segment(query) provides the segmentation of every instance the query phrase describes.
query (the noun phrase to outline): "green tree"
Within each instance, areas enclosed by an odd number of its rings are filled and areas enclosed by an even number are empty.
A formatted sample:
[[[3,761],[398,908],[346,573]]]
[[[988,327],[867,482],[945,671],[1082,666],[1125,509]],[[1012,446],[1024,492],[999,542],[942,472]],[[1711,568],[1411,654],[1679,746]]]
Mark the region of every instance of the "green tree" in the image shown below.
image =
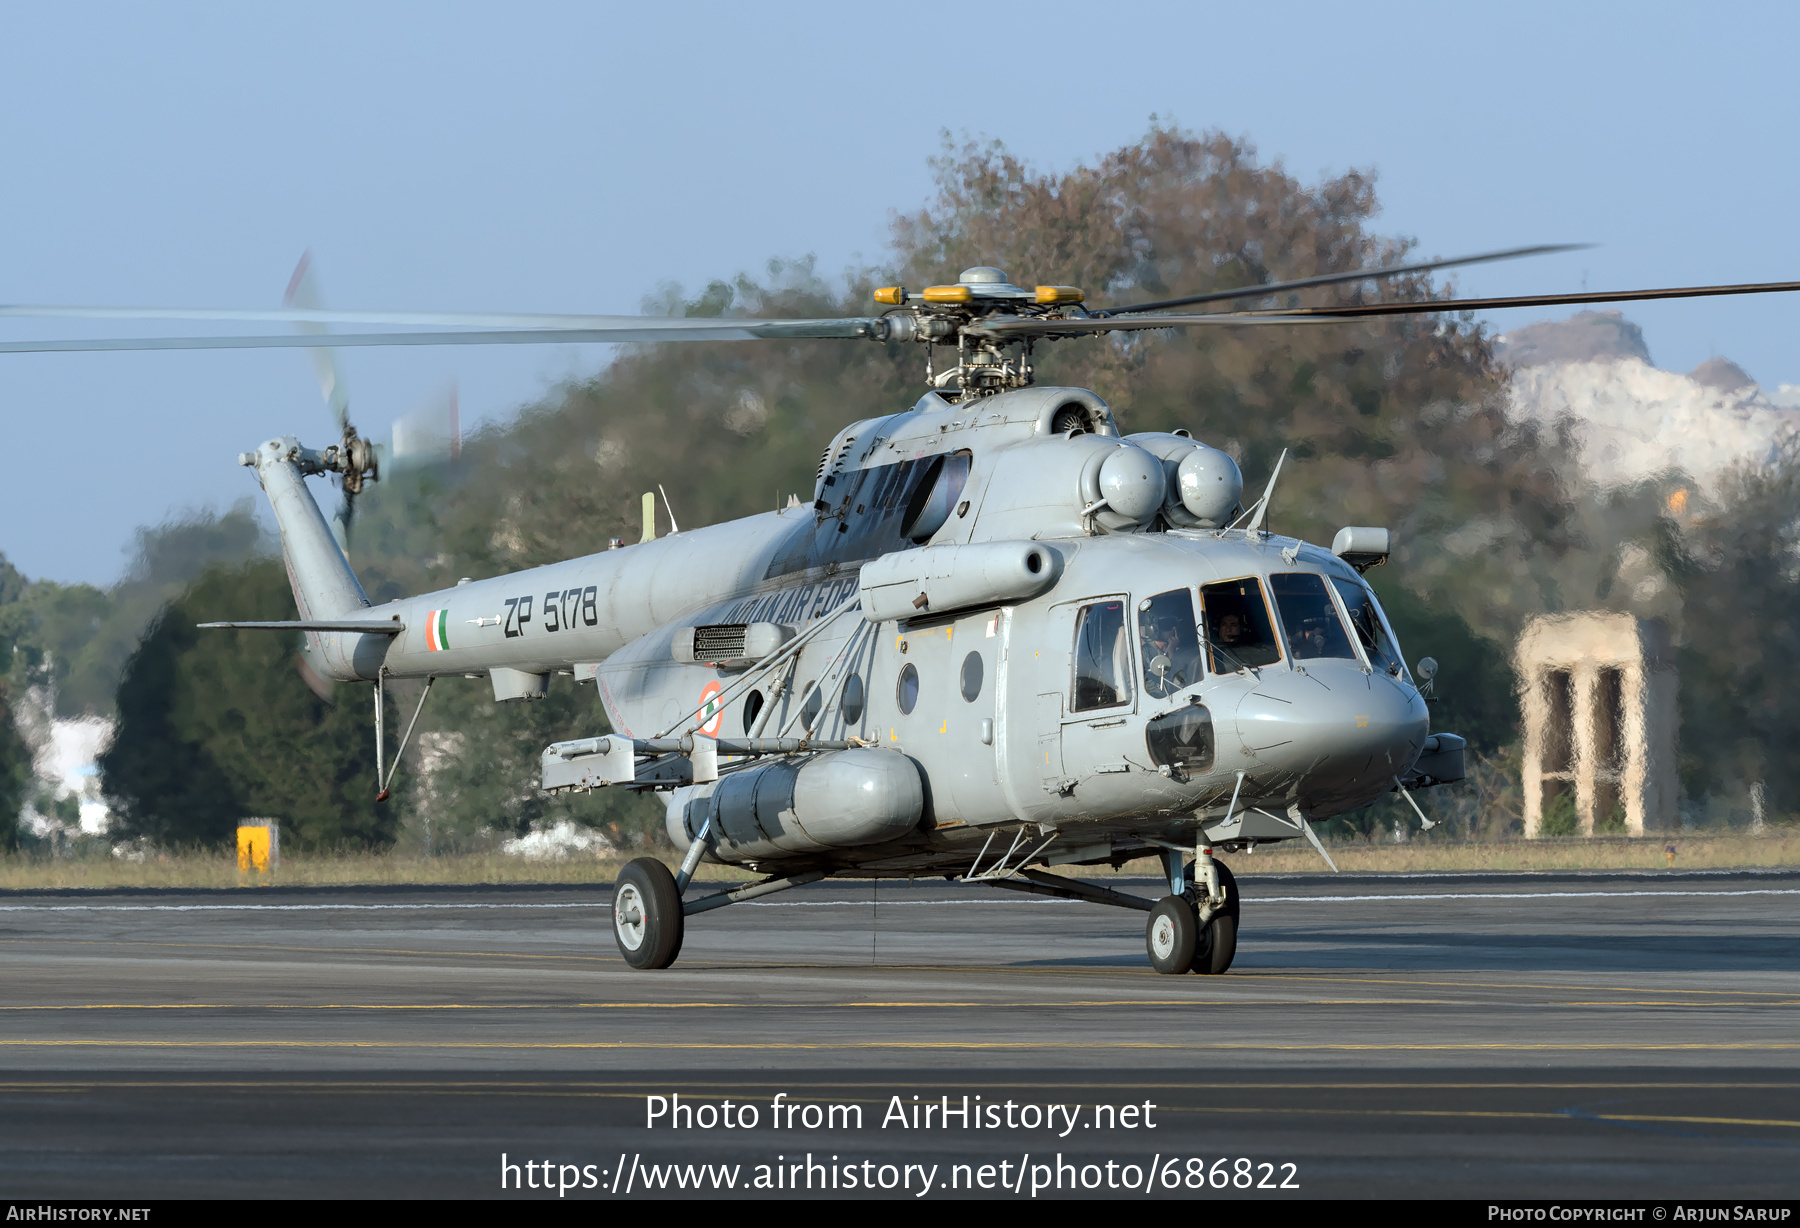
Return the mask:
[[[1800,689],[1794,686],[1795,665],[1800,656],[1800,437],[1793,438],[1768,465],[1743,466],[1724,481],[1717,506],[1705,512],[1684,532],[1670,520],[1658,548],[1667,572],[1675,577],[1681,590],[1679,670],[1683,777],[1687,792],[1696,799],[1710,792],[1745,799],[1754,783],[1763,782],[1769,807],[1791,814],[1800,810],[1800,760],[1792,751],[1800,735]]]
[[[1459,612],[1428,602],[1408,589],[1384,567],[1367,574],[1381,600],[1409,666],[1416,668],[1421,657],[1432,656],[1440,664],[1429,698],[1431,729],[1456,733],[1468,739],[1476,753],[1492,753],[1517,738],[1520,716],[1512,666],[1503,647],[1494,640],[1475,633]]]
[[[341,688],[336,705],[322,701],[305,685],[296,668],[296,642],[292,636],[263,632],[200,631],[195,623],[225,619],[277,620],[297,617],[282,564],[263,559],[240,567],[211,566],[157,618],[128,663],[118,693],[118,730],[100,765],[120,834],[166,845],[230,844],[240,817],[278,818],[284,843],[298,849],[391,844],[399,824],[396,808],[376,803],[371,691],[367,687]]]
[[[7,680],[0,676],[0,851],[12,852],[17,850],[19,843],[19,819],[32,779],[32,757],[29,748],[17,731],[10,705]],[[0,559],[0,570],[6,566]]]
[[[206,566],[216,562],[238,563],[252,557],[265,547],[262,530],[247,500],[221,515],[208,511],[188,513],[136,531],[131,561],[123,577],[107,590],[86,584],[63,585],[46,579],[28,580],[0,556],[0,662],[17,686],[45,685],[54,697],[55,716],[110,715],[122,667],[155,614]]]

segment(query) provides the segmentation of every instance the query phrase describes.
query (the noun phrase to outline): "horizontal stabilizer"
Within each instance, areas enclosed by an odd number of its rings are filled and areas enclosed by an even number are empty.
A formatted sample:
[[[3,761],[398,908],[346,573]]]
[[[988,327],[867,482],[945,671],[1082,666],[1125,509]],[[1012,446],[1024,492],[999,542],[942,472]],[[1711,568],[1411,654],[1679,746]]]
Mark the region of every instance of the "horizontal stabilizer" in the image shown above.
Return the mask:
[[[405,624],[395,620],[381,622],[363,621],[298,621],[214,622],[196,625],[202,629],[244,629],[331,632],[359,632],[372,634],[397,635],[405,631]]]

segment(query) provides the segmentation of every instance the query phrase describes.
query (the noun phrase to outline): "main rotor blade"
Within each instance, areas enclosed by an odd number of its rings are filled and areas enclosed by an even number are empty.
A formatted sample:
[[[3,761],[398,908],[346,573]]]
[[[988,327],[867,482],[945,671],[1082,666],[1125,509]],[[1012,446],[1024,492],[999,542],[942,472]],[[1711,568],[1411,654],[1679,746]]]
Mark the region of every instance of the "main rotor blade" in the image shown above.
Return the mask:
[[[1447,313],[1461,311],[1741,295],[1800,291],[1800,281],[1781,282],[1548,295],[1515,296],[1307,308],[1279,309],[1253,313],[1260,318],[1298,320],[1316,316],[1341,319],[1376,316]]]
[[[768,320],[701,318],[596,317],[616,322],[604,327],[516,329],[470,332],[376,333],[333,333],[330,346],[430,346],[507,344],[636,343],[674,341],[724,341],[806,339],[850,339],[867,337],[878,322],[875,318],[804,320]],[[72,339],[0,342],[0,353],[144,350],[183,350],[317,347],[322,343],[317,336],[267,336]]]
[[[1109,332],[1208,325],[1233,326],[1252,324],[1331,324],[1378,316],[1437,314],[1465,311],[1800,291],[1800,281],[1610,292],[1458,299],[1311,308],[1297,308],[1237,313],[1211,313],[1113,318],[1046,319],[1027,317],[998,317],[971,324],[964,329],[969,335],[1000,340],[1019,340],[1031,337],[1089,335]]]
[[[1106,309],[1103,313],[1110,316],[1194,305],[1209,302],[1256,298],[1325,285],[1376,279],[1453,267],[1590,248],[1593,244],[1562,244],[1533,246],[1462,257],[1320,275],[1312,277],[1206,293]]]
[[[606,315],[543,313],[474,313],[331,310],[298,300],[281,308],[257,309],[227,309],[29,305],[0,305],[0,318],[41,318],[208,321],[289,323],[303,325],[384,325],[402,327],[433,327],[493,329],[611,328],[622,320],[642,321],[646,317]],[[717,317],[692,318],[707,323],[720,322]]]
[[[1031,338],[1083,336],[1115,332],[1142,331],[1203,325],[1228,327],[1279,324],[1328,324],[1342,322],[1337,316],[1302,317],[1219,312],[1209,313],[1112,318],[1089,318],[1053,319],[1009,316],[993,317],[967,325],[962,331],[969,336],[1001,341],[1022,340]]]

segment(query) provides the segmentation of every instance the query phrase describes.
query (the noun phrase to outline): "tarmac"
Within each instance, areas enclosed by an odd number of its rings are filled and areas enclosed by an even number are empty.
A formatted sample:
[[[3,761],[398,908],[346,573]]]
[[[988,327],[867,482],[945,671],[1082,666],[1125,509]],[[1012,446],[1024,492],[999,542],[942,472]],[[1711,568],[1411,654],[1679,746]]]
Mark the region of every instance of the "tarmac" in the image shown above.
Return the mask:
[[[806,1196],[955,1197],[1458,1197],[1791,1198],[1800,1182],[1800,870],[1634,874],[1246,875],[1238,961],[1223,977],[1154,975],[1144,955],[1144,914],[947,883],[825,883],[694,917],[674,968],[638,973],[616,955],[605,887],[348,888],[0,893],[0,1188],[8,1198]],[[1122,889],[1159,894],[1148,879],[1111,881]]]

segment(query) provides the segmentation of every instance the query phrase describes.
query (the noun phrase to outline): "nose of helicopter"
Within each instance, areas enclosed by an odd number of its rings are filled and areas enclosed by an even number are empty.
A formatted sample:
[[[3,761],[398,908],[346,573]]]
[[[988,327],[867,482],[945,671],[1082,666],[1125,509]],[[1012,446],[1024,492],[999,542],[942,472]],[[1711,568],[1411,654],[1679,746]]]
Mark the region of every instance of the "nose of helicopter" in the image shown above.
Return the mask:
[[[1237,730],[1245,750],[1269,767],[1303,774],[1312,779],[1386,781],[1410,768],[1428,733],[1428,713],[1415,687],[1385,673],[1366,673],[1356,666],[1309,662],[1301,672],[1265,671],[1262,680],[1243,697],[1237,711]]]

